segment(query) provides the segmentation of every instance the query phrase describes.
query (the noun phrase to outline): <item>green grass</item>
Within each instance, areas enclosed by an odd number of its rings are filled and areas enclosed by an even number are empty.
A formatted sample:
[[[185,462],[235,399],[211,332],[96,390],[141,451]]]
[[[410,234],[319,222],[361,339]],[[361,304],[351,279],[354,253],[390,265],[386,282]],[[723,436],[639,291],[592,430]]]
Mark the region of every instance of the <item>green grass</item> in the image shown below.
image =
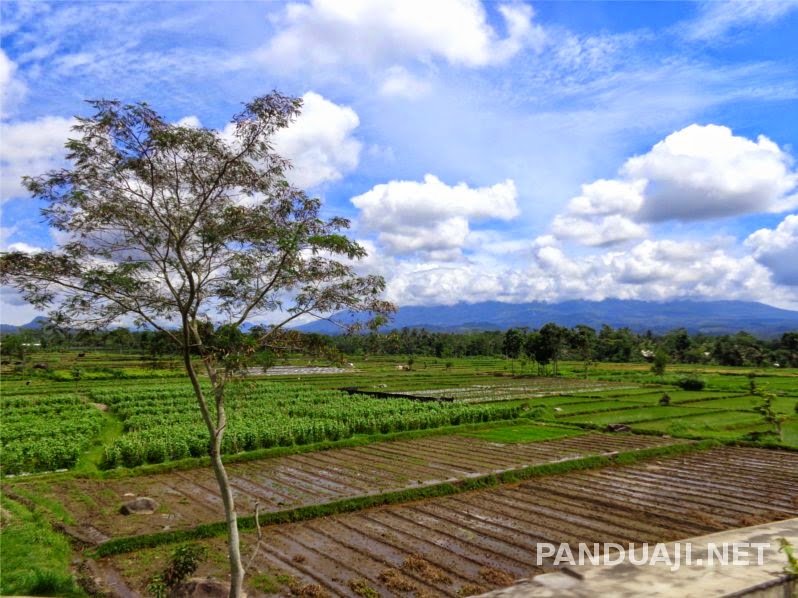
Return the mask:
[[[702,414],[699,409],[688,407],[659,406],[655,407],[644,407],[606,412],[585,414],[563,417],[561,421],[572,423],[577,423],[597,425],[604,425],[612,423],[633,423],[651,420],[668,419],[690,415]],[[721,413],[721,411],[712,412],[707,409],[707,413]]]
[[[99,466],[103,458],[105,447],[123,434],[124,426],[122,422],[110,412],[103,412],[104,421],[103,427],[98,434],[91,442],[89,447],[78,459],[73,470],[77,473],[86,473],[99,471]]]
[[[798,417],[794,417],[787,421],[783,426],[783,444],[791,447],[798,448]]]
[[[738,396],[702,401],[689,405],[698,407],[737,410],[755,410],[761,402],[761,398],[755,396],[748,395],[744,396]],[[794,408],[798,402],[798,398],[783,396],[775,398],[773,402],[773,408],[778,412],[791,415],[796,413]]]
[[[20,504],[2,496],[0,500],[2,507],[2,524],[0,528],[0,544],[2,548],[2,565],[0,569],[0,595],[57,596],[70,597],[85,596],[74,580],[70,571],[71,549],[66,538],[52,529],[43,515],[29,510]]]
[[[559,411],[555,411],[557,416],[565,416],[570,414],[591,413],[632,408],[639,408],[641,403],[619,400],[609,400],[594,401],[572,404],[564,404],[558,407]]]
[[[515,425],[492,429],[473,433],[463,434],[465,436],[473,437],[490,442],[503,443],[527,443],[579,435],[586,433],[582,430],[572,429],[531,424],[525,425]]]
[[[756,427],[763,423],[763,419],[760,415],[753,412],[735,411],[727,411],[727,412],[690,415],[683,417],[638,423],[632,425],[633,430],[657,431],[674,435],[681,435],[717,437],[717,432],[729,431],[745,427]]]

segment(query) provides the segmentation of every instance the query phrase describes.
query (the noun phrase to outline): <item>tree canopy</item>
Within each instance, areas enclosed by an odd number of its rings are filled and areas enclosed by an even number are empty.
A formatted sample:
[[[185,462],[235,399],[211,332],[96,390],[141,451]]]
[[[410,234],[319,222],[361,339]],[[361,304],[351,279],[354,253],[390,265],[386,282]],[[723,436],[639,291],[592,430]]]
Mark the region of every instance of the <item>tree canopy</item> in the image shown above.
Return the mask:
[[[112,100],[90,101],[95,114],[77,119],[73,138],[66,143],[70,167],[23,179],[30,193],[45,204],[41,214],[64,242],[54,249],[31,254],[16,252],[3,254],[0,263],[2,282],[16,287],[31,304],[55,309],[50,319],[64,325],[77,323],[105,326],[128,317],[165,335],[180,351],[209,433],[209,450],[225,508],[228,527],[232,580],[231,595],[240,596],[243,579],[235,507],[219,450],[226,423],[224,392],[225,382],[259,351],[287,340],[282,326],[303,316],[325,316],[340,310],[372,312],[378,317],[391,311],[393,306],[379,299],[385,284],[380,276],[357,274],[354,262],[366,255],[362,247],[342,234],[350,223],[340,217],[321,218],[321,202],[289,184],[285,176],[290,164],[272,150],[272,134],[289,125],[301,110],[301,101],[275,92],[252,100],[233,118],[230,133],[171,124],[145,103],[125,104]],[[275,320],[252,337],[239,329],[249,318],[271,311]],[[192,360],[199,355],[212,387],[213,403],[207,401]]]

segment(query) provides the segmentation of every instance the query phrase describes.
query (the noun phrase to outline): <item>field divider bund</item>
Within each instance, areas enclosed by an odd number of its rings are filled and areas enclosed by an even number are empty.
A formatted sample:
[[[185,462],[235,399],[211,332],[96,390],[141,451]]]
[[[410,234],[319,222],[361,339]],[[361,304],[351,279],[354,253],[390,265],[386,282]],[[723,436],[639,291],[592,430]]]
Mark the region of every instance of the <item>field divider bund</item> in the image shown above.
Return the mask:
[[[539,477],[617,465],[627,465],[644,460],[661,457],[666,457],[723,446],[723,443],[713,440],[705,440],[700,442],[675,444],[621,452],[609,455],[600,455],[570,459],[485,474],[452,481],[439,482],[419,487],[374,494],[368,494],[325,503],[259,514],[260,526],[294,523],[339,514],[354,512],[370,508],[447,496],[477,490],[486,489]],[[190,529],[158,532],[147,534],[111,539],[88,550],[87,556],[102,557],[125,553],[166,544],[203,539],[225,535],[227,531],[227,522],[202,524]],[[242,531],[250,531],[256,528],[254,515],[238,518],[238,528]]]

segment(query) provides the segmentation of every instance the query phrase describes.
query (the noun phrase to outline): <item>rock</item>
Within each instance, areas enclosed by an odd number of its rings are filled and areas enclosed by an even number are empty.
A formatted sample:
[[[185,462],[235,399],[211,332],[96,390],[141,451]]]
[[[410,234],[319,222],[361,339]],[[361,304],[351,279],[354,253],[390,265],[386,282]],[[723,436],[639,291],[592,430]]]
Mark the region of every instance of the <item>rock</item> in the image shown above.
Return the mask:
[[[143,515],[151,514],[156,511],[159,505],[154,499],[147,497],[140,497],[127,502],[122,505],[119,512],[123,515],[140,514],[145,514]]]
[[[627,425],[623,424],[608,424],[606,428],[607,432],[630,432],[631,428]]]
[[[48,365],[46,363],[40,362],[39,363],[35,363],[32,367],[34,368],[32,369],[41,369],[46,370],[48,369]]]
[[[171,596],[178,598],[227,598],[230,591],[230,583],[217,580],[210,578],[192,578],[176,587]],[[246,593],[242,593],[242,596],[246,597]]]

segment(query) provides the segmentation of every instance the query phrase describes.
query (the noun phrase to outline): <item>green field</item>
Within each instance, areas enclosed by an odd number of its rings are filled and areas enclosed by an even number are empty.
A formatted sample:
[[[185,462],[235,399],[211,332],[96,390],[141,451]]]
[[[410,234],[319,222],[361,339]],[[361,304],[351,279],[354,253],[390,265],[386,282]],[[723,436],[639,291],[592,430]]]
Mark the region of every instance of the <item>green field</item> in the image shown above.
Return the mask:
[[[752,372],[756,387],[776,394],[774,409],[788,418],[782,425],[782,438],[767,437],[767,443],[794,447],[798,377],[796,370],[673,366],[667,376],[654,376],[645,364],[595,364],[586,380],[580,363],[562,363],[559,377],[535,377],[508,359],[483,357],[454,359],[416,358],[409,370],[405,359],[385,357],[362,359],[341,373],[305,373],[304,367],[333,365],[299,356],[283,360],[277,365],[298,368],[288,375],[254,376],[231,383],[228,389],[230,421],[223,448],[227,454],[340,440],[365,435],[375,435],[519,418],[557,422],[574,428],[601,428],[611,424],[628,424],[641,433],[658,433],[694,438],[752,439],[771,428],[756,410],[760,398],[750,394]],[[166,362],[156,368],[136,356],[93,352],[78,357],[73,352],[41,353],[35,358],[50,370],[21,374],[3,372],[3,475],[69,469],[83,471],[168,462],[206,454],[207,434],[186,379],[174,363]],[[447,400],[422,402],[403,398],[385,399],[341,393],[342,387]],[[702,391],[685,391],[673,385],[685,375],[697,375],[707,384]],[[659,405],[665,394],[671,405]]]
[[[405,358],[363,358],[336,372],[310,372],[307,367],[326,367],[332,363],[296,356],[277,364],[289,368],[284,375],[254,375],[229,383],[227,397],[229,420],[222,449],[230,461],[250,460],[328,448],[361,446],[382,440],[457,434],[503,446],[577,437],[612,424],[627,424],[633,434],[656,435],[798,449],[798,370],[781,369],[756,370],[755,388],[774,393],[773,409],[783,417],[780,437],[757,409],[762,398],[751,394],[751,368],[673,366],[667,376],[653,376],[645,364],[595,364],[586,380],[581,363],[562,363],[559,377],[536,377],[504,358],[445,359],[416,358],[409,369]],[[155,368],[137,356],[109,354],[97,351],[78,359],[75,353],[42,353],[36,356],[49,370],[3,371],[1,442],[3,486],[14,489],[17,481],[32,481],[46,490],[49,479],[129,479],[146,472],[168,472],[207,463],[208,437],[188,381],[174,364],[164,363]],[[3,594],[80,595],[69,566],[70,544],[50,526],[70,517],[59,503],[34,492],[25,495],[35,504],[24,505],[3,496]],[[12,573],[13,563],[26,561],[30,544],[36,544],[35,567],[22,574]],[[675,386],[686,375],[699,376],[706,384],[702,391],[688,391]],[[344,387],[370,392],[416,396],[425,400],[342,393]]]

